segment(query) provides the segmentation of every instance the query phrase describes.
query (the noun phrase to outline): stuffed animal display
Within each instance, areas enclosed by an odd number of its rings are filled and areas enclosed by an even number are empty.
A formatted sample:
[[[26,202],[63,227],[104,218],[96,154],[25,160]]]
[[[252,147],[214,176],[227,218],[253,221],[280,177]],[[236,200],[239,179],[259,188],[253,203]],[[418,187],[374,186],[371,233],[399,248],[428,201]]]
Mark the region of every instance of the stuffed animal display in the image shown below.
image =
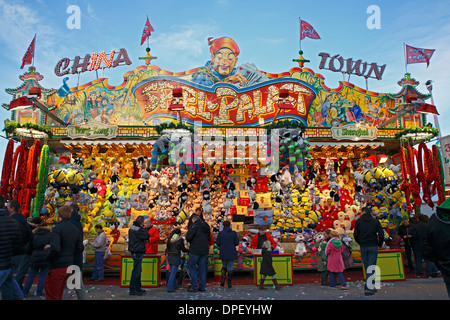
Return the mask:
[[[150,158],[141,152],[137,158],[97,157],[84,155],[53,162],[49,169],[46,190],[41,214],[51,221],[60,207],[70,201],[79,204],[85,233],[95,234],[94,225],[101,224],[107,231],[112,243],[126,243],[127,230],[139,214],[150,218],[153,225],[160,230],[162,238],[176,227],[186,233],[191,214],[199,211],[214,233],[220,232],[223,220],[233,221],[239,216],[253,217],[253,226],[264,225],[278,243],[277,251],[284,252],[283,242],[290,240],[296,246],[293,252],[299,261],[306,255],[318,251],[325,229],[333,229],[342,235],[351,237],[363,205],[371,205],[374,213],[386,230],[393,227],[407,212],[407,202],[400,186],[402,177],[399,166],[383,167],[374,166],[369,159],[358,162],[340,158],[310,159],[308,141],[303,138],[300,130],[282,129],[271,135],[269,147],[279,153],[280,170],[275,170],[274,153],[268,163],[269,170],[263,171],[258,164],[224,164],[213,162],[194,164],[199,150],[191,141],[191,133],[164,133],[154,144]],[[248,252],[245,240],[241,242],[239,252],[241,260]]]

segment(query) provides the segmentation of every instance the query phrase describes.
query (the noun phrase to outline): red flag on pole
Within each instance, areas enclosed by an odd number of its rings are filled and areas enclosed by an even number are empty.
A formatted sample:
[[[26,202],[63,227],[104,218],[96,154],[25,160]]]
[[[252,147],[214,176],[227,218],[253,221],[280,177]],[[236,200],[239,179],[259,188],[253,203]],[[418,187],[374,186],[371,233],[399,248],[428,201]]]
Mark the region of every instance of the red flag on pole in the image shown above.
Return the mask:
[[[306,37],[313,39],[321,39],[319,35],[311,25],[307,22],[303,20],[300,20],[300,40],[302,40]]]
[[[154,30],[149,21],[148,17],[147,16],[147,20],[145,24],[141,39],[141,46],[145,41],[149,36],[150,36],[152,31],[154,32]]]
[[[21,70],[26,65],[32,64],[33,58],[34,58],[35,44],[36,34],[22,59],[22,61]]]
[[[410,46],[406,45],[406,64],[421,63],[425,62],[427,63],[427,67],[429,66],[429,62],[435,50],[436,49],[429,49],[417,48]]]

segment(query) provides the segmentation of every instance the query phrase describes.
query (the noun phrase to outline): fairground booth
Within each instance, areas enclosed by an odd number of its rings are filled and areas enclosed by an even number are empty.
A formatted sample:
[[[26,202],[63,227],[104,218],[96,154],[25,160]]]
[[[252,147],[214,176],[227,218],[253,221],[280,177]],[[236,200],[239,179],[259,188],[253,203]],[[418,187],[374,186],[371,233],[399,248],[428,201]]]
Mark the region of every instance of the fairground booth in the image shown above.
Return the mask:
[[[212,58],[204,66],[178,73],[159,69],[149,51],[142,57],[129,57],[125,49],[89,54],[56,62],[55,74],[62,79],[60,88],[45,88],[40,84],[43,77],[33,65],[22,75],[16,88],[5,89],[13,98],[2,106],[11,112],[11,118],[4,122],[9,141],[4,158],[0,192],[6,199],[18,199],[26,218],[41,217],[51,225],[55,223],[58,209],[69,201],[79,205],[86,240],[95,237],[94,226],[101,223],[110,240],[111,256],[105,262],[106,271],[120,271],[128,254],[127,247],[128,229],[138,215],[148,216],[161,235],[156,255],[160,270],[164,270],[166,238],[174,227],[186,232],[188,221],[197,208],[202,208],[204,220],[211,226],[213,237],[220,231],[224,220],[229,220],[240,239],[235,270],[254,270],[258,254],[248,246],[260,226],[264,226],[278,244],[273,253],[287,258],[289,270],[316,269],[317,254],[326,229],[335,229],[352,249],[353,267],[361,267],[358,244],[353,239],[354,226],[364,205],[371,204],[388,237],[390,229],[397,228],[402,218],[416,215],[423,204],[433,207],[445,199],[440,152],[434,143],[430,148],[426,143],[440,132],[426,121],[426,114],[437,114],[436,108],[428,101],[430,94],[417,91],[418,82],[408,73],[398,81],[398,93],[379,93],[360,88],[343,80],[336,88],[328,88],[322,75],[304,66],[306,62],[301,51],[290,70],[280,73],[261,72],[253,63],[235,64],[240,53],[238,44],[230,37],[208,39]],[[320,68],[380,80],[385,67],[319,52],[321,59]],[[132,60],[137,67],[125,73],[122,84],[112,87],[104,77],[70,88],[66,83],[69,78],[88,72],[130,65]],[[209,270],[220,271],[217,246],[210,245]],[[87,244],[85,270],[92,268],[94,260],[92,248]],[[220,64],[225,58],[230,65]]]

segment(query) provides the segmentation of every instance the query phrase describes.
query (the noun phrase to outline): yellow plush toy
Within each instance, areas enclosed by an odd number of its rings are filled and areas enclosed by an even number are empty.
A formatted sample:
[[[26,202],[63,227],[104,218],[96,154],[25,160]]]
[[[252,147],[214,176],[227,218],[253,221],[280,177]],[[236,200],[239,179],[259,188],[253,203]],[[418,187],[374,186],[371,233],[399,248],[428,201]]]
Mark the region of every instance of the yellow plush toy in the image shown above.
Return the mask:
[[[124,195],[128,197],[133,193],[134,187],[133,187],[131,179],[130,179],[126,177],[121,180],[122,184],[120,189],[121,189],[118,193],[119,196]]]
[[[125,171],[125,175],[129,178],[133,178],[134,174],[134,164],[130,159],[124,166]]]
[[[134,221],[135,221],[138,216],[150,216],[149,211],[147,210],[137,210],[132,207],[131,209],[130,220],[129,225],[132,225]]]

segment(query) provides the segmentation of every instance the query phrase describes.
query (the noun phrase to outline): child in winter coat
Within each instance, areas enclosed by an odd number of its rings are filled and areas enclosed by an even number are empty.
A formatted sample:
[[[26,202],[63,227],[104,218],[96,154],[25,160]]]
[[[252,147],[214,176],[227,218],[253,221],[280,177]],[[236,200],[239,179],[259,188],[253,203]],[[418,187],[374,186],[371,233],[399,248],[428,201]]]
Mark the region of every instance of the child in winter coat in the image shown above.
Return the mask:
[[[389,234],[389,238],[386,242],[386,245],[390,248],[388,249],[396,250],[400,250],[404,244],[403,240],[402,239],[397,233],[395,230],[396,229],[390,229]]]
[[[318,254],[317,271],[320,273],[321,277],[321,285],[323,286],[327,286],[329,285],[328,281],[328,277],[327,262],[328,258],[326,254],[325,249],[327,244],[328,243],[324,241],[320,243]]]
[[[167,281],[167,292],[174,292],[177,285],[176,277],[177,271],[182,261],[181,257],[183,252],[188,252],[184,244],[184,240],[181,235],[181,229],[174,229],[169,236],[167,240],[167,245],[166,250],[167,260],[166,264],[170,265],[169,277]]]
[[[328,257],[327,269],[330,273],[330,287],[337,287],[336,281],[336,277],[338,277],[338,284],[342,289],[346,288],[346,283],[343,274],[344,268],[345,270],[343,259],[342,257],[343,245],[342,241],[340,240],[338,232],[333,229],[330,234],[331,238],[327,245],[325,250]]]
[[[260,284],[259,289],[261,290],[265,290],[264,285],[265,279],[268,275],[269,276],[271,277],[276,289],[277,290],[281,289],[281,286],[278,285],[275,275],[276,274],[272,264],[272,253],[271,255],[272,246],[270,241],[267,240],[263,243],[262,248],[262,259],[260,272],[261,276]]]
[[[31,253],[30,260],[30,265],[27,277],[22,291],[23,291],[24,296],[27,296],[37,274],[39,278],[36,291],[34,295],[39,296],[43,294],[45,280],[49,269],[49,263],[47,259],[47,251],[43,249],[45,246],[50,244],[51,238],[52,237],[51,230],[46,224],[47,223],[43,222],[33,230],[33,241],[28,243],[27,251]]]

